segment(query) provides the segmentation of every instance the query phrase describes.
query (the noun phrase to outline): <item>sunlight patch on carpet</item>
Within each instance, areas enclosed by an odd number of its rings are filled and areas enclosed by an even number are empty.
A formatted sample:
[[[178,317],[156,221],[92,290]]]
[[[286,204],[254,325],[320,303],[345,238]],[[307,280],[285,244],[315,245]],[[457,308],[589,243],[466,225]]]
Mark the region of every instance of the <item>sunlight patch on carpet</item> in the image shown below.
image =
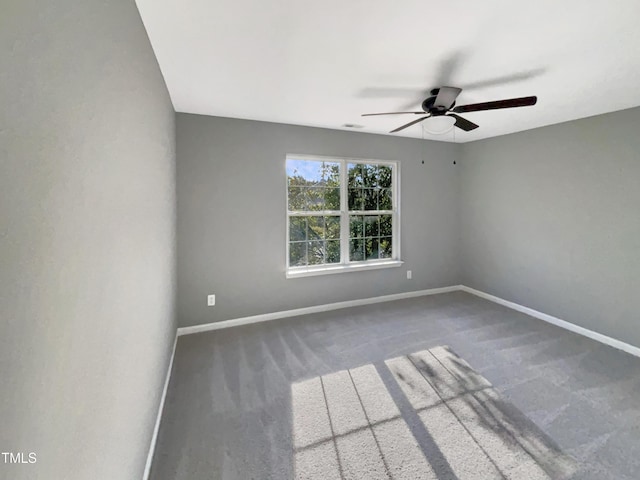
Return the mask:
[[[568,478],[576,469],[576,461],[561,452],[554,442],[513,405],[503,400],[490,383],[447,347],[437,347],[378,363],[341,371],[292,384],[294,448],[296,479],[459,479],[519,479],[540,480]]]

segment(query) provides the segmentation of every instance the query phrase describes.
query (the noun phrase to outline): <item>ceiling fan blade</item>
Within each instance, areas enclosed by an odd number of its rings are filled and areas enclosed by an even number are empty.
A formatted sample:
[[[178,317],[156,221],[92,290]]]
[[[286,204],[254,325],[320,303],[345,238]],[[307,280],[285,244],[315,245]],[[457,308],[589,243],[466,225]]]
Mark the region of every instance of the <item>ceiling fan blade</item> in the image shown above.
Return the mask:
[[[430,117],[430,115],[426,115],[428,116],[423,117],[408,123],[391,131],[390,133],[394,133],[400,131],[424,120]]]
[[[453,104],[460,93],[461,93],[462,89],[454,87],[446,87],[440,87],[440,88],[434,103],[434,107],[443,107],[444,110],[448,110]]]
[[[536,104],[537,100],[537,96],[529,96],[531,97],[526,97],[502,100],[458,106],[453,109],[454,112],[459,113],[471,112],[488,110],[510,108],[516,107],[531,106]]]
[[[425,112],[423,111],[411,111],[409,112],[396,112],[376,113],[362,114],[361,116],[368,116],[387,115],[408,114],[425,114]]]
[[[455,114],[449,114],[446,116],[450,116],[456,119],[455,127],[457,127],[467,132],[475,129],[479,127],[478,125],[466,119]]]

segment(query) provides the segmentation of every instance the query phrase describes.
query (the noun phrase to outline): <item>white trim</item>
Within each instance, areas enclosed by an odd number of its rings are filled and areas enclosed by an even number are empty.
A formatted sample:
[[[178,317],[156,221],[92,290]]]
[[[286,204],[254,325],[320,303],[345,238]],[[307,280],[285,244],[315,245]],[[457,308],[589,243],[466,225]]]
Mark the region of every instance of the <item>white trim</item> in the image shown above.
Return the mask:
[[[160,403],[151,441],[144,472],[143,475],[143,480],[148,480],[150,473],[159,431],[164,406],[170,380],[177,342],[178,332],[175,336],[171,355],[161,396]]]
[[[244,325],[279,319],[329,311],[340,309],[384,302],[416,297],[445,293],[461,290],[461,284],[452,286],[380,296],[308,307],[253,316],[186,327],[178,328],[177,333],[178,336]]]
[[[316,267],[293,267],[286,271],[286,277],[287,279],[322,275],[340,273],[362,271],[388,268],[399,267],[403,265],[404,261],[394,260],[388,260],[390,261],[366,262],[354,262],[347,264],[323,265]]]
[[[341,264],[344,265],[348,264],[350,259],[349,243],[350,231],[350,220],[348,204],[348,162],[343,160],[342,159],[340,170],[340,238]],[[289,276],[292,272],[292,268],[287,262],[287,267],[286,278],[290,278]],[[308,260],[308,250],[307,252],[307,262]],[[290,241],[288,237],[286,241]],[[392,242],[396,239],[392,238]]]
[[[315,154],[286,153],[286,158],[291,157],[295,159],[318,161],[324,162],[331,161],[338,162],[345,160],[351,163],[376,163],[390,165],[396,164],[397,160],[390,160],[376,159],[368,157],[360,157],[338,156],[331,156]]]
[[[559,327],[584,336],[635,356],[640,357],[640,348],[613,338],[585,328],[533,309],[501,298],[469,287],[461,285],[459,290],[461,290],[506,307],[544,321]]]
[[[395,164],[395,171],[392,177],[392,240],[392,258],[396,260],[401,260],[401,209],[401,162],[397,161]]]

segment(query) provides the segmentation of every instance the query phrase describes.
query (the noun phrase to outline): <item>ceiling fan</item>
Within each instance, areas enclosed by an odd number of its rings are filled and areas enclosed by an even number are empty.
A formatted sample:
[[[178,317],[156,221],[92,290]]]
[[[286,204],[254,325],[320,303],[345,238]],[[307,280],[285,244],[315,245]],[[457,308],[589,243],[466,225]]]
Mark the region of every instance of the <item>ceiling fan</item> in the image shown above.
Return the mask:
[[[465,131],[472,131],[480,126],[456,114],[459,113],[471,112],[528,106],[536,105],[537,97],[533,96],[509,99],[487,102],[465,105],[455,106],[455,101],[463,89],[444,86],[439,88],[435,88],[429,92],[433,95],[423,101],[421,106],[423,111],[377,113],[364,114],[361,116],[408,114],[425,115],[393,130],[389,133],[394,133],[432,117],[440,117],[445,116],[452,117],[455,121],[454,126]]]

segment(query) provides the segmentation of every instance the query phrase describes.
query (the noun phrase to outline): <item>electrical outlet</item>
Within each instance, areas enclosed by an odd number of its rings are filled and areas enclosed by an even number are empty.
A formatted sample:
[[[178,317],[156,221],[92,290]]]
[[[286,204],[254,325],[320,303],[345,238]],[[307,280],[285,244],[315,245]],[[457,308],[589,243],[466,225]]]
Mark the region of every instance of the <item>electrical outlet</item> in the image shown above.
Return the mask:
[[[407,279],[412,279],[412,272],[411,270],[407,270]]]
[[[215,304],[215,294],[212,294],[207,296],[207,305],[210,306],[214,306]]]

